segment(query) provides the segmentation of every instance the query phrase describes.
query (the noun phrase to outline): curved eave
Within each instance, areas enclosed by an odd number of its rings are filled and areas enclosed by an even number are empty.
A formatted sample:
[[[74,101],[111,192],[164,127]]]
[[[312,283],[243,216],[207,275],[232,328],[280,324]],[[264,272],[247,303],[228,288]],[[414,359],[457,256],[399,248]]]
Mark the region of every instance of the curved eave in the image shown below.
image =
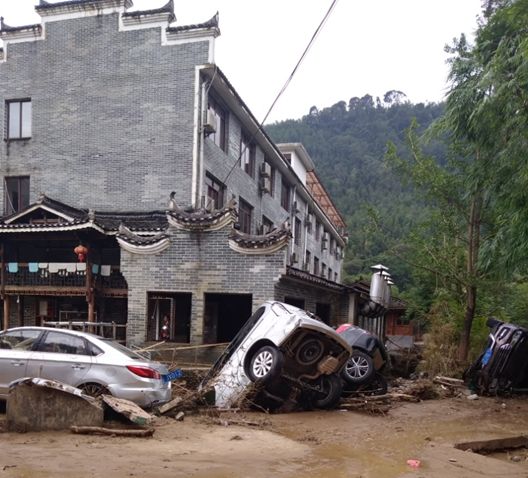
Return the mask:
[[[289,242],[289,238],[290,237],[286,236],[279,241],[264,247],[255,245],[254,246],[248,245],[242,245],[232,239],[229,239],[229,247],[236,252],[247,255],[268,255],[273,254],[284,248]]]
[[[183,220],[178,218],[170,214],[166,215],[170,225],[177,229],[187,231],[195,231],[208,232],[220,230],[234,223],[236,219],[232,211],[227,211],[224,215],[212,220],[197,221]]]
[[[117,241],[122,249],[133,254],[142,255],[152,255],[157,254],[164,251],[170,246],[170,242],[169,238],[165,238],[157,242],[147,245],[133,244],[123,239],[124,238],[117,237]]]
[[[103,234],[107,234],[102,228],[91,222],[86,223],[85,223],[55,226],[45,225],[22,225],[18,227],[14,225],[7,227],[0,225],[0,234],[7,233],[27,233],[50,232],[64,232],[81,230],[86,229],[93,229]]]

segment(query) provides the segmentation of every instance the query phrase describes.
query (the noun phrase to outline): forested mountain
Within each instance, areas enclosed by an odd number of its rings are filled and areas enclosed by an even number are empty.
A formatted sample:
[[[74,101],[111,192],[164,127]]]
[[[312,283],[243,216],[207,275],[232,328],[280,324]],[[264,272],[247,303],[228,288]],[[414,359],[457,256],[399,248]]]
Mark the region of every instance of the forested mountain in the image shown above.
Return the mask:
[[[389,245],[405,238],[410,226],[421,213],[423,204],[411,186],[402,185],[401,178],[385,164],[384,159],[388,142],[394,143],[402,155],[409,154],[405,141],[405,133],[415,118],[421,131],[442,115],[443,104],[413,104],[405,100],[405,94],[395,91],[389,91],[382,100],[369,96],[351,98],[348,104],[344,101],[323,109],[311,108],[309,114],[298,120],[288,120],[267,126],[266,130],[276,142],[300,142],[305,146],[315,163],[317,172],[347,222],[349,233],[349,244],[344,271],[349,279],[368,274],[370,266],[380,261],[387,262],[397,277],[400,288],[408,279],[408,272],[405,265],[386,252]],[[445,158],[444,147],[436,142],[428,146],[429,152],[441,161]],[[373,234],[373,226],[377,222],[391,236],[387,242],[381,233]]]

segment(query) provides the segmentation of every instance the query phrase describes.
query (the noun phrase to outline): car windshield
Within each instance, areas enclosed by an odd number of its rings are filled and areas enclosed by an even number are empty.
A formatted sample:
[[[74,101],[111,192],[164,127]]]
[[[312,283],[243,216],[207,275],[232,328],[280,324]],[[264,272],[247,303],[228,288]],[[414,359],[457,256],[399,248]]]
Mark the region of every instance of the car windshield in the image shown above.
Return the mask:
[[[98,338],[106,344],[117,350],[125,355],[129,358],[137,360],[149,360],[149,357],[145,354],[144,356],[140,353],[134,351],[110,339],[106,339]]]

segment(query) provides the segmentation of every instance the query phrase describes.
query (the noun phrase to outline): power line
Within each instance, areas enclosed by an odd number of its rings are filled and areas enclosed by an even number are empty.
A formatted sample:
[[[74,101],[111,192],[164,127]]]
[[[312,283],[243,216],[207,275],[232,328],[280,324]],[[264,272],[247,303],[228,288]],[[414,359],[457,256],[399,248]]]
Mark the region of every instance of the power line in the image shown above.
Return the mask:
[[[306,56],[330,15],[338,1],[339,0],[333,0],[329,8],[313,34],[309,42],[283,86],[275,98],[263,119],[258,126],[257,130],[252,134],[247,144],[250,145],[258,132],[263,130],[263,125],[280,98],[289,85],[301,64]],[[241,158],[248,146],[245,146],[243,150],[241,150],[237,159],[222,182],[225,184],[232,172],[239,163]]]

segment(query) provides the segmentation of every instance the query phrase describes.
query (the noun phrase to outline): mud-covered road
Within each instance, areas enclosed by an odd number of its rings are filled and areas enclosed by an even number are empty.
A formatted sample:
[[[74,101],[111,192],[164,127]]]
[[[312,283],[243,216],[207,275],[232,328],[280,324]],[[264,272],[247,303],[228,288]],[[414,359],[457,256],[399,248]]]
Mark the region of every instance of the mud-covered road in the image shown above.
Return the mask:
[[[340,477],[371,478],[408,477],[422,478],[528,477],[527,451],[523,449],[498,455],[493,458],[457,450],[452,446],[457,442],[528,434],[528,397],[512,399],[481,398],[472,402],[463,397],[395,405],[385,416],[374,416],[352,411],[303,412],[288,414],[267,415],[262,413],[222,414],[220,418],[188,415],[182,423],[169,418],[158,418],[154,438],[128,438],[73,435],[67,432],[12,434],[3,430],[5,415],[0,413],[0,478],[25,477],[177,477]],[[420,460],[420,468],[412,470],[407,463],[408,458]]]

